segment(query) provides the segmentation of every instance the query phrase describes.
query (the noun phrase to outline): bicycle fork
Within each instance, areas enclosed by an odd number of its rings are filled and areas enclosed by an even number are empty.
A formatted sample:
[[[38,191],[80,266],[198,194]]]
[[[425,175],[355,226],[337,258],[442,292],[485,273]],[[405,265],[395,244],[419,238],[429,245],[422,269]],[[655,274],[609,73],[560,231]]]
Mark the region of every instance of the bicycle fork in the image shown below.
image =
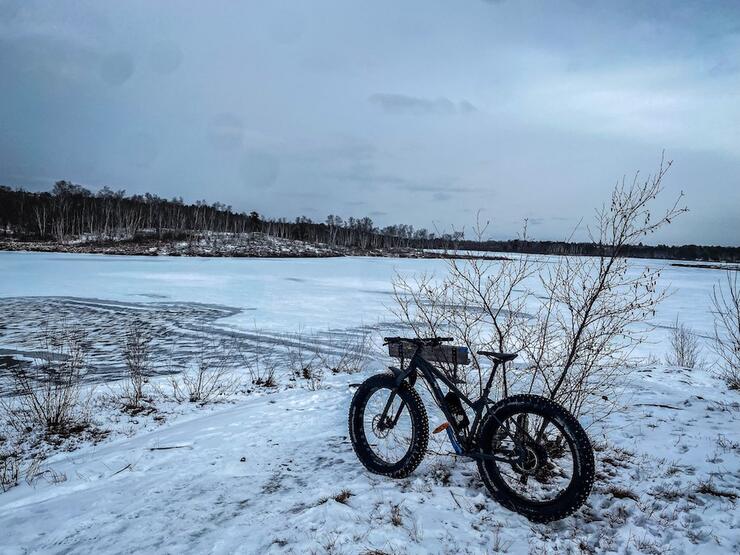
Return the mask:
[[[397,424],[403,410],[405,406],[405,403],[402,398],[400,401],[399,407],[394,416],[392,420],[388,421],[388,413],[392,406],[396,394],[396,390],[391,390],[391,393],[381,414],[380,422],[383,427],[392,429]]]

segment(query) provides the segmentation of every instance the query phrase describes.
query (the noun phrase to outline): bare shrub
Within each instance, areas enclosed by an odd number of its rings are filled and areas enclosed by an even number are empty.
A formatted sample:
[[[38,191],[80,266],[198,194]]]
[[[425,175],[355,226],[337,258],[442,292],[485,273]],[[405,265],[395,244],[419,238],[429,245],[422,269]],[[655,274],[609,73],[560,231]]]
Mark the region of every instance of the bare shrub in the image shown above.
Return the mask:
[[[258,386],[269,388],[278,386],[277,373],[277,366],[274,361],[265,361],[265,359],[256,359],[247,367],[252,384]]]
[[[136,412],[140,411],[145,398],[144,387],[150,370],[151,358],[151,344],[153,337],[144,323],[137,320],[129,324],[126,331],[123,354],[126,366],[127,375],[122,387],[122,396],[127,409]]]
[[[327,368],[334,373],[353,373],[360,372],[366,369],[370,360],[371,346],[369,333],[362,333],[358,334],[349,334],[340,338],[335,338],[332,342],[332,351],[327,353],[317,352],[319,358],[322,366]]]
[[[238,382],[234,374],[232,364],[237,359],[238,351],[234,343],[227,340],[217,341],[202,333],[196,339],[196,352],[191,362],[182,371],[179,377],[174,377],[170,380],[173,398],[179,402],[188,402],[202,404],[206,404],[234,394],[238,386]]]
[[[476,351],[483,348],[522,353],[521,364],[508,373],[513,380],[507,385],[555,399],[577,415],[590,411],[602,416],[612,409],[623,380],[632,369],[628,362],[633,349],[645,340],[644,333],[637,325],[652,315],[666,292],[657,287],[659,272],[650,268],[636,269],[625,258],[626,248],[666,225],[687,209],[678,206],[683,194],[656,219],[651,212],[651,206],[662,190],[662,181],[671,164],[662,162],[657,172],[642,181],[637,174],[629,185],[624,180],[613,189],[610,204],[597,211],[594,226],[586,228],[590,240],[601,248],[599,255],[591,257],[563,256],[548,260],[547,265],[526,255],[500,261],[472,259],[447,261],[447,274],[440,281],[427,274],[413,279],[397,276],[394,283],[397,316],[419,336],[436,335],[453,335],[470,349],[472,360],[471,369],[456,378],[465,380],[468,393],[482,390],[484,370]],[[535,294],[534,279],[545,294]],[[499,384],[506,394],[507,383]],[[526,243],[526,226],[521,239]]]
[[[666,358],[666,362],[668,365],[691,369],[699,367],[701,364],[700,358],[701,348],[697,337],[691,328],[680,322],[677,317],[670,339],[670,350]]]
[[[636,175],[629,186],[624,180],[613,189],[610,205],[597,211],[594,227],[587,230],[590,240],[601,247],[599,257],[560,257],[556,264],[539,275],[547,297],[541,304],[535,320],[534,333],[528,333],[522,344],[544,386],[547,396],[558,401],[576,414],[599,407],[599,412],[611,409],[626,375],[631,371],[629,358],[633,350],[645,340],[645,333],[635,326],[654,314],[655,308],[667,292],[657,287],[660,270],[631,268],[625,256],[625,247],[643,240],[687,210],[679,206],[683,193],[658,218],[653,217],[651,206],[663,189],[662,181],[671,164],[662,162],[657,172],[643,181]]]
[[[42,329],[36,357],[30,365],[16,368],[11,374],[15,396],[3,400],[4,413],[12,427],[24,434],[32,430],[39,430],[47,434],[58,434],[63,435],[85,427],[88,419],[83,410],[83,400],[81,394],[82,380],[86,372],[86,359],[87,345],[84,330],[62,326],[52,328],[45,324]]]
[[[300,377],[305,380],[306,386],[309,390],[314,391],[321,389],[324,376],[324,370],[318,366],[306,366],[301,370]]]
[[[453,258],[447,259],[447,273],[440,281],[433,274],[423,274],[409,278],[397,273],[393,283],[395,305],[394,314],[419,337],[453,335],[469,349],[472,364],[467,368],[457,368],[451,364],[440,364],[441,368],[455,381],[466,394],[482,393],[487,361],[475,353],[484,348],[502,351],[512,347],[516,339],[514,329],[520,325],[525,305],[532,292],[523,283],[537,270],[532,258],[525,256],[497,261],[474,258],[459,260]],[[483,237],[487,226],[478,223],[475,232],[479,239]],[[526,239],[526,226],[521,237]]]
[[[740,390],[740,287],[738,283],[738,272],[732,273],[728,271],[726,278],[726,283],[721,283],[713,287],[712,300],[712,305],[714,317],[714,335],[713,348],[719,359],[720,368],[719,375],[727,384],[730,389]]]
[[[249,374],[251,383],[256,386],[270,388],[278,386],[277,374],[278,362],[275,356],[274,348],[266,352],[262,347],[258,347],[254,353],[245,354],[243,350],[240,350],[240,359]]]
[[[324,374],[321,357],[315,347],[307,341],[305,335],[299,331],[287,343],[287,356],[288,366],[292,375],[295,379],[304,380],[309,390],[316,390],[320,389]]]

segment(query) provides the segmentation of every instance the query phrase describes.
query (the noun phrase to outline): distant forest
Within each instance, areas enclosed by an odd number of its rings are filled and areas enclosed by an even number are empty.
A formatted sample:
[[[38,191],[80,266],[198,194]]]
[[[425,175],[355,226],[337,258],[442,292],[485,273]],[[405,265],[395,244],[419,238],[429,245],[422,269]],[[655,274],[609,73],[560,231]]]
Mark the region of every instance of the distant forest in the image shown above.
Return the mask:
[[[0,186],[0,227],[3,239],[64,242],[85,236],[91,240],[134,240],[152,236],[162,240],[181,238],[208,232],[241,234],[255,232],[280,238],[363,250],[401,248],[456,249],[520,253],[569,255],[598,255],[601,248],[596,244],[558,241],[506,240],[473,241],[465,239],[463,232],[437,234],[405,224],[376,227],[370,218],[345,218],[331,214],[324,222],[316,222],[303,216],[294,220],[266,218],[254,211],[248,213],[234,211],[231,206],[203,201],[188,205],[180,197],[168,200],[153,194],[128,195],[122,190],[114,191],[106,187],[96,192],[66,181],[58,181],[51,192],[32,192]],[[740,247],[687,245],[677,246],[639,244],[630,247],[625,254],[631,257],[734,262],[740,261]]]

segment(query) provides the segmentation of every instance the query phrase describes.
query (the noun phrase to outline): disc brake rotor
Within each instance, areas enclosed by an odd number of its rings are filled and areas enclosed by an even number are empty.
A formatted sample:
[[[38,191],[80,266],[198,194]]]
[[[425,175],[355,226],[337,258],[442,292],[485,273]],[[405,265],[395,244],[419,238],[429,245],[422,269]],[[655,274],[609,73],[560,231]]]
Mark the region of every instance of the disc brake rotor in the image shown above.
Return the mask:
[[[392,428],[389,426],[381,424],[381,416],[382,415],[378,414],[373,417],[372,424],[372,428],[375,435],[379,438],[384,438],[388,437]]]

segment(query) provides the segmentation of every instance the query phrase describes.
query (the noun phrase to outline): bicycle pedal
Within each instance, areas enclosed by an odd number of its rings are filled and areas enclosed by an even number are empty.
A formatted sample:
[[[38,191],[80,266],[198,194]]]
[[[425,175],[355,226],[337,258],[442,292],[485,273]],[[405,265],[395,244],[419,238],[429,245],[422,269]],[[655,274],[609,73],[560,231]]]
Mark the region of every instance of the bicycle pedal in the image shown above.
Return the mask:
[[[432,433],[435,434],[439,433],[445,430],[450,426],[449,422],[444,422],[435,428]]]

